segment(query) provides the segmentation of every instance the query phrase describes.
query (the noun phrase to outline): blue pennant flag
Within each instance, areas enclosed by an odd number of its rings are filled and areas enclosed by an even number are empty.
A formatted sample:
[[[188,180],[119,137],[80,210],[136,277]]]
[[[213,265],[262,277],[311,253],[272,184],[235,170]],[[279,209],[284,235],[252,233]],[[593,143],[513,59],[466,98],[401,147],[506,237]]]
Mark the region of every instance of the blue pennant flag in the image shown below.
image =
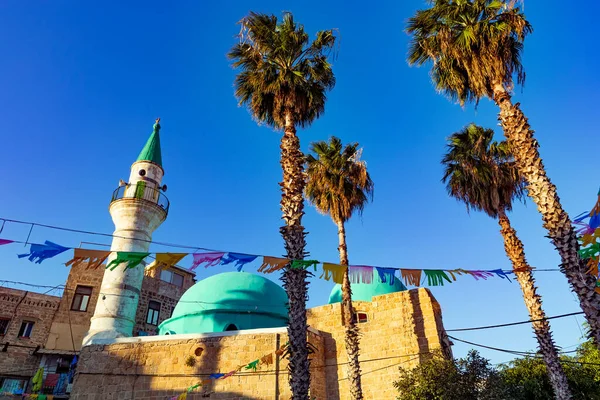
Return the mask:
[[[53,257],[71,248],[64,247],[49,241],[45,241],[45,244],[30,244],[30,252],[26,254],[19,254],[18,256],[19,258],[28,257],[29,261],[40,263],[45,260]]]
[[[221,265],[225,265],[234,262],[238,272],[242,272],[241,271],[244,265],[254,261],[258,256],[256,255],[251,255],[239,253],[234,253],[228,252],[221,260]]]
[[[389,268],[375,267],[378,273],[380,279],[382,283],[387,283],[391,286],[393,286],[395,282],[395,278],[394,273],[395,275],[395,269],[391,268]]]

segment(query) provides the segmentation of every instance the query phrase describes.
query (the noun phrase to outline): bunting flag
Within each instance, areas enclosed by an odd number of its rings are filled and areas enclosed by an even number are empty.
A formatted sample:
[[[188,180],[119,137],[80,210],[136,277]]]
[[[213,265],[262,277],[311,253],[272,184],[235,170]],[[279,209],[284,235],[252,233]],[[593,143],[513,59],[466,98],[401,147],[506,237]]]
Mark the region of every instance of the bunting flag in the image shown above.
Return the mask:
[[[462,270],[466,273],[469,274],[475,278],[475,280],[477,280],[482,279],[487,280],[487,278],[493,276],[494,274],[488,271],[478,270]]]
[[[244,367],[245,369],[250,370],[250,369],[254,371],[255,372],[257,371],[258,365],[260,361],[259,359],[256,360],[250,363]]]
[[[596,257],[589,258],[587,262],[587,265],[589,269],[586,271],[586,273],[597,276],[599,273],[599,267],[600,259],[599,261],[600,256],[594,256]]]
[[[406,285],[410,285],[414,286],[419,287],[421,282],[421,278],[422,270],[421,270],[400,269],[400,273]]]
[[[210,252],[206,253],[193,253],[193,263],[189,270],[192,271],[202,264],[206,264],[205,267],[215,266],[218,265],[225,254],[224,252]]]
[[[580,249],[578,253],[579,253],[580,257],[583,259],[591,258],[597,255],[600,251],[600,243],[595,243],[585,248]]]
[[[106,269],[114,270],[118,266],[126,262],[125,269],[134,268],[142,263],[143,261],[150,253],[134,252],[116,252],[116,256],[111,262],[107,264]]]
[[[238,372],[239,369],[234,369],[236,370],[233,370],[225,374],[222,378],[223,379],[233,376],[234,374]]]
[[[217,373],[213,373],[215,374],[211,374],[210,377],[212,379],[219,379],[223,377],[224,375],[225,374]]]
[[[65,263],[65,266],[77,267],[86,262],[87,262],[87,269],[96,269],[105,262],[111,253],[110,251],[96,250],[91,250],[76,248],[78,249],[74,249],[74,257],[70,260]]]
[[[444,280],[445,280],[450,283],[452,282],[445,273],[444,271],[440,270],[425,270],[423,271],[427,277],[429,287],[430,286],[443,286],[444,284]]]
[[[147,266],[148,271],[149,270],[160,267],[160,268],[167,269],[174,266],[178,263],[185,257],[189,254],[187,253],[156,253],[155,259],[152,263]]]
[[[456,270],[450,270],[446,271],[451,276],[453,281],[456,281],[456,275],[460,276],[466,273],[466,271],[462,269],[454,269]]]
[[[322,279],[329,280],[333,280],[333,282],[338,284],[342,284],[343,282],[344,273],[346,272],[348,267],[336,264],[328,263],[322,263],[323,270],[323,274],[319,277]]]
[[[320,263],[319,261],[315,260],[293,260],[291,263],[291,268],[296,269],[306,269],[311,267],[313,265],[316,272],[316,265]]]
[[[0,239],[0,245],[4,245],[9,244],[14,242],[15,241],[4,239]]]
[[[238,272],[241,272],[243,266],[254,261],[258,256],[256,255],[251,255],[239,253],[235,253],[229,252],[226,256],[222,258],[221,263],[222,265],[226,265],[234,262]]]
[[[393,286],[395,282],[395,269],[391,268],[389,268],[375,267],[376,270],[382,283],[389,283],[390,286]]]
[[[28,257],[29,260],[38,264],[45,260],[53,257],[64,252],[70,248],[64,247],[49,241],[45,241],[45,244],[30,244],[30,252],[26,254],[22,254],[18,255],[19,258]]]
[[[367,266],[349,266],[348,269],[349,279],[351,283],[360,283],[371,284],[373,277],[373,267]]]
[[[508,276],[504,271],[500,269],[495,269],[497,270],[491,270],[490,272],[495,274],[502,279],[506,279],[510,282],[511,282],[510,278]]]
[[[267,273],[271,273],[275,271],[283,269],[290,261],[289,259],[285,258],[281,258],[265,256],[263,258],[263,262],[258,271],[259,272]]]
[[[260,364],[269,365],[273,364],[273,354],[271,353],[267,355],[262,357],[260,360]]]

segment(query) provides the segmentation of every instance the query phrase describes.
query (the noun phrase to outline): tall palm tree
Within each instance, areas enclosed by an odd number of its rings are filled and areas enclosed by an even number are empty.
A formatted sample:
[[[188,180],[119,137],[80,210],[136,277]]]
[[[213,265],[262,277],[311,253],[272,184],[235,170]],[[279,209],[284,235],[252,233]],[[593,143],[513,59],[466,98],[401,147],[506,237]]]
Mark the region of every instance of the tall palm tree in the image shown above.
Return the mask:
[[[311,42],[302,25],[296,23],[291,13],[285,13],[280,23],[275,16],[252,12],[241,20],[240,42],[232,47],[227,56],[233,61],[233,67],[240,70],[235,80],[235,93],[240,105],[247,106],[251,114],[257,121],[283,131],[280,147],[281,151],[280,161],[283,171],[281,206],[285,226],[279,229],[285,242],[286,257],[292,260],[302,260],[305,256],[305,230],[302,226],[304,178],[304,157],[296,131],[296,126],[307,127],[324,112],[327,91],[334,87],[335,79],[328,57],[335,44],[335,36],[332,30],[318,31],[315,40]],[[289,317],[290,383],[294,400],[308,400],[310,380],[307,340],[306,302],[308,298],[307,290],[308,286],[306,270],[287,265],[282,278],[289,297]]]
[[[343,146],[341,140],[336,137],[331,137],[329,142],[321,141],[313,143],[311,147],[313,154],[307,155],[307,183],[304,194],[320,213],[330,216],[338,228],[338,232],[340,264],[348,266],[348,257],[346,241],[345,224],[355,212],[362,213],[365,205],[373,197],[374,185],[367,170],[365,162],[360,160],[359,143],[353,143]],[[342,291],[342,314],[345,327],[345,344],[349,362],[349,371],[350,391],[352,399],[363,399],[359,358],[359,335],[352,307],[352,294],[348,272],[347,268],[343,276]]]
[[[532,27],[514,1],[484,0],[433,0],[431,8],[419,11],[409,20],[407,30],[412,36],[408,58],[410,65],[422,65],[431,61],[431,74],[436,89],[462,104],[466,102],[478,102],[483,96],[493,100],[499,108],[499,119],[509,146],[513,151],[517,166],[527,185],[527,193],[533,200],[542,216],[544,226],[561,257],[561,268],[578,298],[596,341],[600,346],[600,294],[594,291],[594,277],[586,273],[586,266],[578,254],[579,244],[571,221],[561,204],[555,187],[547,176],[532,130],[518,103],[513,104],[510,93],[515,83],[522,84],[525,78],[521,57],[525,37],[532,32]]]
[[[447,152],[443,158],[442,163],[445,169],[442,181],[446,183],[448,192],[451,196],[466,204],[467,208],[484,212],[489,216],[498,220],[504,241],[505,252],[512,263],[514,272],[522,290],[525,302],[542,355],[546,364],[553,388],[557,399],[570,399],[571,395],[565,374],[560,363],[558,352],[553,340],[549,323],[542,308],[541,298],[536,292],[536,287],[531,268],[526,260],[523,245],[510,223],[507,212],[511,210],[513,199],[523,200],[525,195],[524,182],[516,167],[513,157],[505,141],[498,143],[493,140],[494,131],[472,124],[448,138]]]

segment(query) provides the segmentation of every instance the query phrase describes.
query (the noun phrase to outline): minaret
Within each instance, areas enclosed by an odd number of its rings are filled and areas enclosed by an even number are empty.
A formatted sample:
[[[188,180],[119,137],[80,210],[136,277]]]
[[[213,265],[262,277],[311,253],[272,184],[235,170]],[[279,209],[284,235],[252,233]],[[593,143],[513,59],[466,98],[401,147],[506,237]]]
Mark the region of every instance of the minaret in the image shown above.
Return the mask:
[[[132,165],[128,184],[122,181],[113,194],[109,209],[115,228],[111,248],[112,252],[106,263],[110,263],[116,256],[116,252],[148,252],[152,234],[167,217],[169,203],[164,193],[166,186],[160,187],[164,172],[162,166],[159,132],[160,126],[158,117],[153,127],[153,132],[136,160]],[[125,264],[121,264],[111,271],[107,269],[104,274],[96,307],[89,331],[83,341],[83,345],[92,344],[97,339],[110,339],[132,336],[145,267],[141,265],[131,269],[125,269]]]

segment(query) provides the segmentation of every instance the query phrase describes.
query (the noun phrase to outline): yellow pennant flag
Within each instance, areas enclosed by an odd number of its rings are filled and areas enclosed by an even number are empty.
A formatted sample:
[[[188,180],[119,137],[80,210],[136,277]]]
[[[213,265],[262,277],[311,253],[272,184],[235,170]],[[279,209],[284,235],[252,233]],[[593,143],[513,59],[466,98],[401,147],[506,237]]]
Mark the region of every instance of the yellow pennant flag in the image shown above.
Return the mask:
[[[74,249],[74,257],[65,264],[65,266],[77,267],[83,263],[87,261],[88,262],[87,269],[95,269],[104,263],[111,253],[110,251],[81,249],[77,248],[78,249]]]
[[[289,259],[283,258],[264,256],[262,264],[258,270],[258,272],[269,273],[279,270],[283,269],[290,261]]]
[[[327,280],[333,280],[334,283],[343,284],[343,277],[348,267],[341,265],[329,263],[323,263],[323,272],[320,278]]]
[[[189,253],[156,253],[156,259],[145,269],[150,270],[159,267],[164,268],[168,268],[174,266],[184,258]]]

